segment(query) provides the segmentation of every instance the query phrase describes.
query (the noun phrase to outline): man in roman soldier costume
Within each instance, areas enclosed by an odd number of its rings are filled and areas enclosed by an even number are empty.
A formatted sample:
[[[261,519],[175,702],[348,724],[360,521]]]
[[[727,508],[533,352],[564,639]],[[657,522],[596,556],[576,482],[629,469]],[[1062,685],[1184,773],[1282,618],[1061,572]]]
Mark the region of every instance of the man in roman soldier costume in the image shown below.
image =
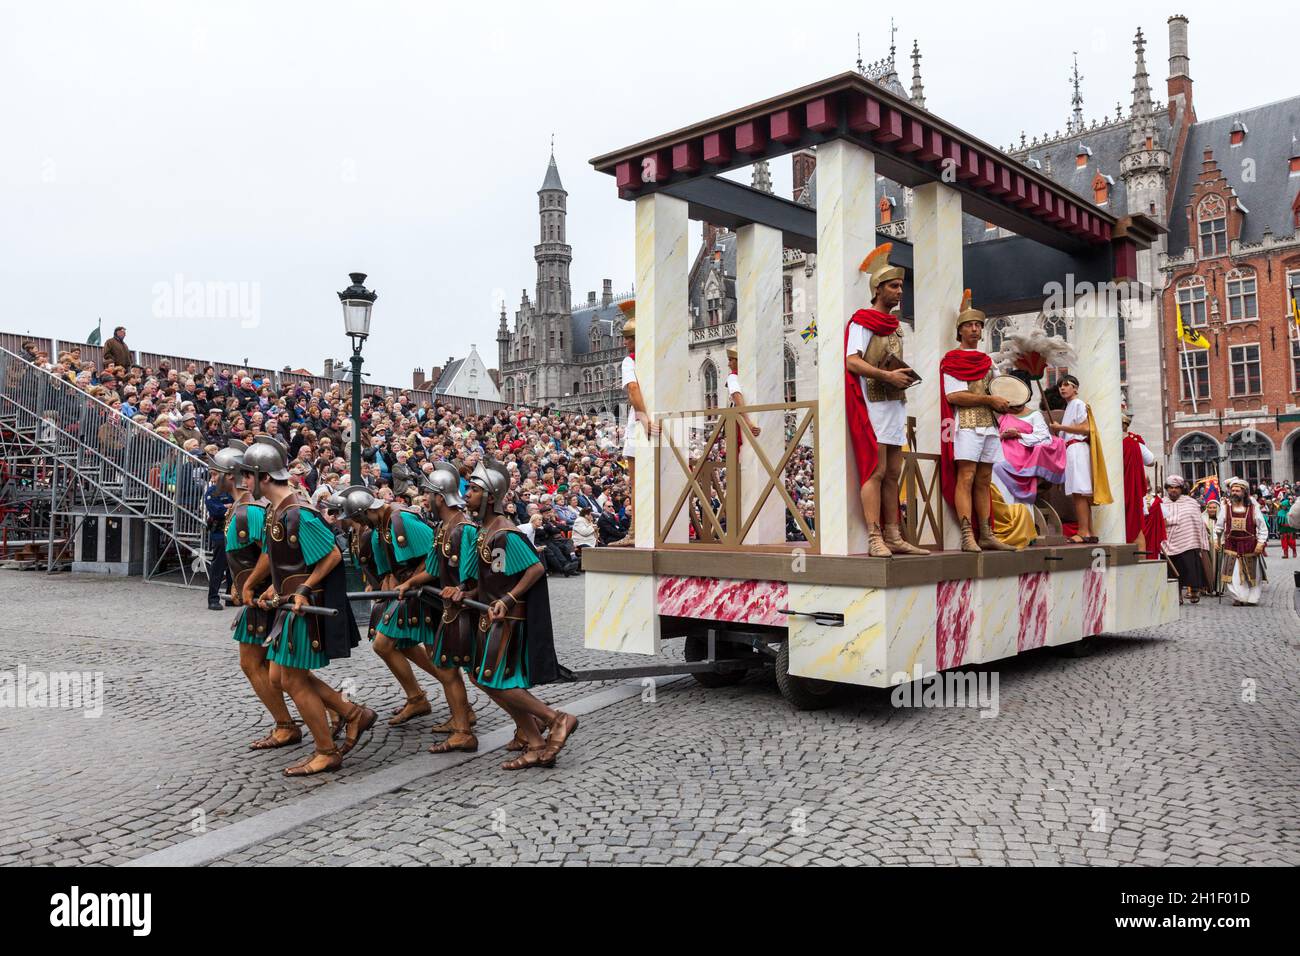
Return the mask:
[[[312,672],[348,655],[359,640],[347,593],[341,553],[331,530],[312,507],[297,497],[290,485],[284,446],[269,436],[258,436],[245,453],[242,465],[254,475],[253,494],[267,499],[261,556],[241,591],[242,604],[276,612],[267,637],[270,683],[275,690],[289,693],[314,740],[314,753],[283,771],[290,776],[303,776],[334,770],[378,717],[371,708],[352,702]],[[343,716],[347,736],[342,747],[334,745],[326,708]],[[308,606],[334,610],[334,616],[301,614]],[[254,587],[269,575],[272,583],[255,598]]]
[[[373,648],[389,668],[406,695],[405,703],[395,711],[388,724],[397,726],[433,710],[412,669],[412,663],[437,679],[446,688],[450,684],[464,696],[463,682],[455,671],[439,673],[428,652],[437,635],[434,612],[419,596],[418,592],[400,587],[412,577],[422,574],[434,546],[434,532],[413,508],[377,499],[363,486],[351,486],[339,494],[342,501],[341,515],[354,526],[359,556],[370,588],[377,578],[379,590],[401,590],[404,596],[374,603],[367,632]]]
[[[1146,550],[1143,542],[1139,542],[1139,538],[1144,536],[1144,499],[1150,489],[1150,483],[1147,477],[1146,468],[1154,464],[1155,459],[1141,436],[1129,429],[1134,417],[1126,411],[1121,418],[1124,432],[1122,447],[1123,478],[1125,493],[1125,527],[1127,544],[1138,542],[1141,550]]]
[[[625,419],[623,455],[628,473],[629,500],[635,504],[635,464],[638,451],[649,450],[648,436],[657,435],[661,428],[651,420],[637,377],[635,362],[635,299],[630,299],[618,304],[626,317],[621,334],[628,352],[621,365],[621,385],[627,396],[627,413]],[[635,515],[634,510],[633,523],[629,526],[627,540],[634,541]]]
[[[946,353],[940,362],[941,384],[941,485],[943,497],[953,507],[961,526],[961,551],[978,552],[985,550],[1016,551],[996,537],[991,525],[992,504],[990,486],[993,467],[999,456],[1001,439],[996,417],[1008,411],[1008,400],[990,393],[989,387],[994,376],[991,358],[978,349],[986,319],[985,313],[971,306],[971,293],[968,288],[964,293],[955,323],[956,337],[961,346]]]
[[[234,502],[227,511],[224,532],[226,556],[232,583],[229,599],[232,604],[239,604],[241,595],[261,555],[265,510],[265,500],[254,501],[251,491],[251,475],[243,466],[243,453],[248,447],[244,442],[236,440],[214,454],[210,467],[219,489],[232,495]],[[232,624],[233,638],[239,644],[240,666],[255,693],[275,721],[276,727],[269,735],[250,744],[252,750],[272,749],[300,743],[302,735],[285,702],[283,692],[272,687],[264,642],[274,618],[273,613],[254,606],[244,606]]]
[[[526,748],[520,756],[501,765],[506,771],[550,765],[578,726],[577,717],[551,708],[528,691],[532,686],[556,680],[559,670],[554,648],[545,571],[529,541],[505,515],[505,498],[510,486],[510,476],[499,462],[481,460],[471,475],[466,496],[468,509],[480,517],[476,584],[462,595],[488,605],[488,612],[479,612],[470,674],[475,683],[514,719],[518,736]],[[543,738],[538,721],[547,727],[548,735]],[[448,599],[456,604],[455,594]]]
[[[429,475],[421,477],[421,488],[433,507],[436,521],[434,542],[424,568],[398,585],[397,592],[419,594],[426,585],[432,584],[439,589],[441,600],[437,602],[439,621],[430,650],[433,673],[442,684],[451,712],[450,722],[434,728],[435,732],[450,733],[448,740],[430,746],[429,751],[436,754],[456,751],[475,752],[479,744],[471,729],[476,719],[470,705],[460,669],[470,667],[474,646],[476,621],[461,603],[465,588],[477,575],[477,526],[464,515],[464,500],[459,493],[459,473],[453,465],[440,460]]]
[[[899,509],[899,484],[903,462],[902,447],[906,440],[905,389],[918,379],[902,361],[903,343],[899,319],[893,313],[902,300],[904,269],[889,263],[890,242],[876,247],[862,263],[859,270],[870,274],[871,308],[857,310],[850,318],[845,330],[845,376],[847,419],[857,466],[862,507],[868,531],[869,556],[888,557],[895,554],[922,555],[930,553],[906,541],[901,535]]]
[[[1228,481],[1229,499],[1220,509],[1217,524],[1216,549],[1220,550],[1223,556],[1222,581],[1234,598],[1234,606],[1259,604],[1261,571],[1259,559],[1264,553],[1269,534],[1267,522],[1260,510],[1249,494],[1249,485],[1244,479],[1234,477]]]

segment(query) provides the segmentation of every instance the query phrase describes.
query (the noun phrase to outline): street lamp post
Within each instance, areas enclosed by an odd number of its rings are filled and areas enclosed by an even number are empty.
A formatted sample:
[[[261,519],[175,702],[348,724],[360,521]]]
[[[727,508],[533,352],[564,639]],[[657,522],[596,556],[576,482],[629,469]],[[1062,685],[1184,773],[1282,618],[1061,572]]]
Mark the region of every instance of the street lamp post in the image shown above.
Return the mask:
[[[346,333],[352,339],[352,436],[350,460],[351,485],[361,485],[361,449],[360,444],[362,347],[368,335],[373,304],[377,298],[377,294],[363,286],[367,274],[353,273],[349,275],[353,285],[338,294],[343,309]]]

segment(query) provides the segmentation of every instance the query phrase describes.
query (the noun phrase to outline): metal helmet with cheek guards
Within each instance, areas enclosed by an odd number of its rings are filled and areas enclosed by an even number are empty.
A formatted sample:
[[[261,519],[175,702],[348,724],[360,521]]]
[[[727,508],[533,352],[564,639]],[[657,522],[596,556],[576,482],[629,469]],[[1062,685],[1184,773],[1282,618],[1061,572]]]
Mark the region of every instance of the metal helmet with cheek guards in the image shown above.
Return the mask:
[[[287,467],[287,447],[269,436],[259,435],[243,454],[240,467],[253,474],[253,494],[259,496],[263,494],[261,485],[264,478],[268,478],[279,481],[287,481],[290,477]]]
[[[275,480],[289,480],[290,474],[287,468],[288,454],[287,449],[282,443],[267,435],[258,435],[244,453],[242,462],[245,469]]]
[[[355,520],[367,511],[381,509],[386,506],[383,501],[375,497],[369,489],[361,485],[354,485],[345,489],[336,496],[339,502],[339,509],[342,517],[348,520]]]
[[[477,465],[467,481],[483,489],[484,498],[479,519],[485,518],[489,508],[494,513],[500,515],[505,513],[504,498],[510,487],[510,476],[501,463],[491,459],[483,459]]]
[[[238,440],[232,440],[228,447],[220,449],[213,455],[209,465],[210,470],[225,475],[233,475],[243,467],[243,456],[248,447],[246,443]]]
[[[444,460],[435,463],[433,471],[427,475],[422,475],[420,482],[421,489],[428,494],[442,497],[448,508],[463,509],[466,502],[459,492],[460,475],[454,466]]]

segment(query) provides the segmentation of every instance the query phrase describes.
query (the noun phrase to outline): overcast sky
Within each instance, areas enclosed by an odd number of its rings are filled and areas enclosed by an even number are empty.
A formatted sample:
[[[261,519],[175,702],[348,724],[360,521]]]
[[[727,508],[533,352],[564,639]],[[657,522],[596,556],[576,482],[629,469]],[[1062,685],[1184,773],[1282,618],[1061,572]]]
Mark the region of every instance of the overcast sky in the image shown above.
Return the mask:
[[[888,5],[832,3],[596,3],[198,2],[0,2],[0,273],[6,306],[0,329],[82,340],[97,322],[127,325],[132,348],[318,371],[324,359],[347,351],[336,293],[355,269],[378,291],[366,370],[384,384],[407,385],[414,365],[428,369],[476,343],[489,366],[496,366],[496,316],[503,296],[512,322],[523,287],[533,293],[538,190],[545,172],[551,135],[568,200],[574,300],[610,277],[619,292],[633,281],[632,209],[588,163],[590,157],[852,68],[858,31],[866,61],[889,52]],[[896,5],[899,73],[908,86],[912,38],[920,40],[927,106],[935,113],[996,145],[1062,128],[1070,112],[1070,57],[1077,49],[1088,120],[1131,102],[1134,31],[1143,27],[1155,99],[1165,99],[1168,14],[1188,15],[1196,108],[1203,119],[1297,93],[1293,21],[1282,2],[1239,5],[1179,1],[1174,7],[1104,0],[1068,5],[1034,3]],[[237,283],[244,297],[221,318],[190,317],[162,293],[180,282]],[[790,195],[789,159],[772,166],[777,193]]]

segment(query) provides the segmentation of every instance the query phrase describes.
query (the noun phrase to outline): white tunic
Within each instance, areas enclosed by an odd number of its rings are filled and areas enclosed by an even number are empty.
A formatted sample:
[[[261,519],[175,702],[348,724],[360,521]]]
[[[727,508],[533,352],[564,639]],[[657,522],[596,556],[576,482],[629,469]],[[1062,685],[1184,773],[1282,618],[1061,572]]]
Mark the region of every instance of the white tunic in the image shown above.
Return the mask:
[[[872,401],[868,398],[867,386],[869,379],[864,376],[858,376],[863,398],[866,403],[869,419],[879,444],[902,446],[905,442],[906,411],[904,402],[896,400]],[[873,332],[858,323],[850,323],[846,348],[846,357],[856,354],[863,357],[873,337]]]
[[[625,426],[625,436],[622,455],[626,458],[635,458],[638,450],[646,448],[645,433],[635,410],[632,406],[629,395]],[[629,355],[623,359],[621,367],[621,386],[626,392],[629,385],[638,381],[635,369],[635,360]]]
[[[954,438],[954,459],[961,461],[974,461],[982,463],[990,463],[998,461],[1002,455],[1000,439],[1000,431],[996,423],[997,413],[990,410],[995,420],[995,425],[981,426],[971,428],[958,426]],[[958,392],[969,391],[970,382],[946,374],[942,376],[942,386],[945,397]],[[954,406],[954,418],[957,419],[958,411]],[[961,349],[965,351],[980,351],[977,349]]]
[[[1091,457],[1090,446],[1086,435],[1065,433],[1063,437],[1067,445],[1067,452],[1064,490],[1066,494],[1092,495]],[[1069,402],[1064,412],[1062,424],[1067,425],[1087,424],[1087,405],[1077,397]]]

